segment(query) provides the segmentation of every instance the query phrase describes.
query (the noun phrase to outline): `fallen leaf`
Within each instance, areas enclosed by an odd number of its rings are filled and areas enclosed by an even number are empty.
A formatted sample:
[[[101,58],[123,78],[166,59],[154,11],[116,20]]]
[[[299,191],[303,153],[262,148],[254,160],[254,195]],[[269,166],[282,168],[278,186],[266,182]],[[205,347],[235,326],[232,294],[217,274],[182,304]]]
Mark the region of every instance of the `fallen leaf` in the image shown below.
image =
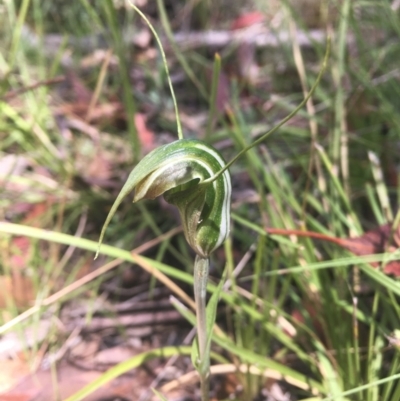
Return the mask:
[[[104,372],[97,370],[87,370],[81,369],[77,366],[73,366],[65,362],[60,362],[56,367],[56,372],[52,369],[45,369],[39,370],[33,374],[27,375],[21,379],[10,389],[6,392],[0,395],[0,401],[50,401],[66,399],[101,376]],[[112,380],[84,398],[86,401],[113,400],[120,399],[134,400],[139,399],[141,393],[150,387],[153,377],[148,373],[141,369],[135,369],[128,374],[120,376]]]
[[[132,349],[126,346],[118,346],[110,348],[106,348],[100,351],[96,354],[95,359],[96,364],[101,365],[112,365],[120,363],[129,358],[134,356],[134,353]]]
[[[38,345],[47,338],[51,329],[52,325],[51,321],[48,319],[42,319],[29,326],[22,331],[14,332],[16,331],[11,331],[4,334],[0,337],[0,361],[13,358],[17,355],[21,354],[25,355],[27,349],[37,349]]]
[[[147,153],[154,149],[155,145],[155,137],[154,133],[150,130],[148,128],[145,114],[141,113],[135,113],[134,119],[139,138],[142,145],[145,153]]]
[[[111,122],[121,118],[123,118],[124,110],[122,104],[118,101],[109,102],[98,104],[91,110],[90,115],[88,119],[89,122],[101,122],[106,121]]]
[[[91,111],[87,122],[95,123],[100,122],[112,122],[119,119],[124,119],[124,113],[122,104],[118,101],[109,102],[100,104],[96,104]],[[54,108],[54,113],[58,116],[65,116],[78,117],[85,120],[88,110],[89,103],[83,102],[75,102],[73,103],[66,103],[60,106]]]
[[[66,83],[70,86],[71,90],[71,95],[76,103],[81,103],[85,104],[85,103],[89,104],[93,95],[91,90],[87,88],[86,84],[80,79],[80,77],[71,70],[66,75]]]
[[[216,109],[218,113],[223,114],[226,108],[229,104],[231,98],[230,87],[230,81],[228,76],[225,72],[221,70],[218,81],[216,97]],[[206,76],[209,83],[211,89],[212,74],[212,70],[206,70]]]
[[[222,71],[221,71],[218,82],[216,98],[216,107],[218,111],[218,112],[223,113],[231,98],[230,87],[230,82],[228,76]]]
[[[254,43],[241,43],[238,48],[236,58],[238,68],[238,72],[243,80],[252,85],[256,85],[259,73],[259,68],[256,62],[256,49]]]
[[[92,52],[92,53],[85,57],[80,61],[80,66],[85,69],[94,68],[96,68],[104,62],[104,61],[108,56],[108,51],[104,49],[97,49]],[[109,64],[111,65],[109,66],[117,66],[118,64],[118,57],[113,55],[110,60]]]
[[[385,249],[388,243],[390,237],[391,229],[391,225],[384,225],[372,230],[365,233],[359,237],[349,238],[345,238],[343,244],[344,247],[353,253],[357,255],[366,255],[385,252]]]
[[[400,261],[391,261],[385,265],[384,270],[383,268],[384,273],[392,275],[396,277],[400,277]]]
[[[30,369],[24,358],[18,355],[11,359],[0,359],[0,401],[5,400],[1,394],[11,389],[16,384],[24,377],[30,373]],[[22,400],[24,398],[17,398]]]
[[[362,236],[353,238],[347,238],[343,240],[343,246],[351,252],[358,256],[383,253],[388,252],[393,252],[400,247],[399,227],[394,231],[391,224],[387,224],[378,227],[363,234]],[[392,275],[396,277],[400,277],[400,260],[395,260],[386,264],[383,269],[384,273]],[[372,266],[377,267],[381,264],[378,263],[371,263]]]
[[[224,399],[228,399],[232,397],[232,395],[236,395],[236,394],[240,388],[240,383],[236,374],[232,373],[228,373],[224,375],[223,379],[217,382],[215,391],[217,395],[217,400]]]
[[[10,248],[12,253],[10,257],[10,261],[9,264],[11,268],[20,271],[25,268],[26,268],[28,261],[30,257],[29,253],[31,245],[31,241],[28,237],[16,236],[11,239],[11,244]]]
[[[72,395],[86,385],[98,378],[101,374],[101,372],[84,371],[66,364],[61,364],[57,370],[57,383],[54,382],[54,376],[51,370],[42,370],[32,374],[24,375],[24,377],[18,377],[7,391],[0,395],[0,401],[52,401],[56,399],[64,399]],[[96,400],[93,395],[84,399]],[[94,394],[100,399],[99,390]]]
[[[20,155],[8,154],[1,158],[0,159],[0,178],[3,179],[8,177],[12,175],[22,175],[27,167],[31,165],[31,161],[25,157]]]
[[[246,13],[241,15],[232,22],[231,27],[232,30],[242,29],[248,27],[249,27],[257,23],[265,22],[265,18],[264,14],[258,11],[254,11],[256,12],[252,12]]]
[[[44,216],[50,209],[57,200],[50,196],[46,198],[46,201],[38,203],[34,203],[26,215],[23,220],[23,224],[24,224],[36,227],[41,227],[41,226],[45,220]],[[30,242],[27,238],[25,239]]]
[[[142,49],[146,49],[150,44],[151,42],[152,36],[149,29],[145,28],[135,32],[135,34],[132,39],[133,39],[133,41],[134,45]]]
[[[35,298],[34,284],[31,277],[25,275],[25,272],[30,262],[32,246],[31,239],[23,236],[15,236],[10,239],[9,246],[9,251],[5,262],[9,267],[9,271],[7,275],[0,276],[0,308],[5,308],[10,305],[14,305],[20,308],[28,307]]]
[[[256,62],[256,47],[254,41],[246,41],[241,41],[237,49],[236,58],[236,64],[237,71],[242,80],[250,84],[255,85],[259,75],[259,67]],[[254,34],[262,25],[265,21],[265,14],[258,11],[243,14],[234,20],[231,26],[231,30],[238,30],[247,28],[251,29],[255,29]]]
[[[93,159],[89,163],[86,170],[83,175],[86,181],[92,183],[96,183],[109,180],[112,174],[110,161],[105,157],[101,150],[99,150],[93,155]]]
[[[34,300],[35,296],[34,288],[32,280],[28,277],[16,273],[13,277],[7,276],[0,276],[0,286],[1,290],[0,295],[0,308],[4,308],[11,303],[15,305],[19,308],[27,307]]]

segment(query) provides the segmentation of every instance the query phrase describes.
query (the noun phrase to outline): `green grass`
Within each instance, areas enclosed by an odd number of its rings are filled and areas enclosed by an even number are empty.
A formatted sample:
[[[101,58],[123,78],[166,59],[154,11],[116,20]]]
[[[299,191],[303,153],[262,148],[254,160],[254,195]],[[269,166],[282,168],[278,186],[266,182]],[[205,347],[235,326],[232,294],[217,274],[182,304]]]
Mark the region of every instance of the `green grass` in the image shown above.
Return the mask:
[[[355,236],[398,217],[399,192],[397,178],[400,117],[398,113],[400,86],[397,78],[400,27],[398,13],[388,1],[343,0],[337,4],[338,17],[332,21],[332,49],[328,68],[312,100],[315,111],[304,107],[296,117],[231,166],[234,197],[231,238],[212,260],[214,270],[208,292],[213,293],[225,268],[230,285],[223,290],[212,346],[212,365],[242,365],[236,376],[244,391],[235,399],[246,401],[256,399],[266,382],[263,376],[280,380],[295,400],[391,401],[400,399],[400,347],[388,343],[400,322],[399,281],[370,266],[372,262],[386,263],[392,252],[360,258],[335,245],[302,237],[266,235],[265,227],[308,230],[339,237]],[[80,270],[92,259],[103,220],[133,164],[143,154],[132,116],[137,111],[151,114],[148,125],[155,133],[170,131],[169,141],[177,139],[173,106],[157,46],[155,56],[123,43],[124,34],[146,27],[130,7],[117,8],[111,0],[98,5],[84,0],[59,10],[55,22],[53,1],[20,0],[0,6],[0,164],[6,156],[20,157],[28,167],[2,177],[0,194],[0,277],[15,274],[15,256],[22,256],[25,264],[21,274],[31,280],[36,303],[44,305],[30,310],[10,296],[0,313],[1,333],[35,325],[52,302],[48,297],[74,281]],[[293,111],[304,97],[301,88],[313,85],[323,58],[325,43],[314,43],[311,49],[301,48],[305,74],[293,56],[295,43],[288,42],[275,49],[257,49],[256,56],[260,70],[259,83],[255,85],[237,76],[237,71],[230,69],[236,48],[220,51],[221,65],[209,49],[185,50],[173,44],[166,50],[171,77],[176,79],[175,88],[185,137],[205,138],[220,149],[227,161]],[[154,278],[178,292],[171,282],[192,284],[192,256],[181,234],[163,240],[144,257],[132,257],[127,251],[176,227],[178,222],[155,201],[133,206],[126,200],[111,223],[101,251],[101,266],[115,258],[161,272]],[[4,100],[13,91],[73,71],[93,94],[100,77],[101,65],[86,70],[81,67],[82,60],[100,47],[111,50],[120,63],[109,66],[96,103],[105,104],[119,98],[124,117],[85,122],[99,131],[93,137],[74,128],[63,129],[64,116],[55,117],[55,107],[69,103],[63,84],[44,85]],[[161,2],[143,10],[159,33],[169,37],[182,26],[183,2]],[[87,167],[101,149],[111,167],[112,187],[87,179]],[[199,1],[202,23],[211,28],[225,29],[231,22],[222,20],[223,1],[213,2],[210,18],[210,1]],[[218,112],[214,101],[219,69],[229,77],[230,110],[225,116]],[[106,381],[142,364],[147,354],[118,365],[72,399],[80,399]],[[93,280],[53,301],[59,307],[76,297],[91,303],[100,283]],[[311,22],[294,10],[282,12],[282,30],[291,23],[308,30]],[[167,348],[150,351],[152,357],[190,354],[189,348]],[[43,45],[50,33],[60,35],[61,48],[50,50]],[[184,117],[213,114],[213,120],[204,118],[195,131]],[[195,321],[192,311],[175,302],[175,306],[192,325]],[[80,44],[90,35],[101,38],[92,49]],[[31,45],[24,32],[27,27],[36,35],[39,45]],[[262,2],[248,2],[243,6],[265,12]],[[21,249],[13,239],[27,237],[27,248]],[[175,292],[175,296],[188,303],[183,293]],[[194,18],[194,9],[188,7],[185,12]],[[310,132],[313,123],[317,127],[315,137]],[[54,345],[62,347],[62,336]]]

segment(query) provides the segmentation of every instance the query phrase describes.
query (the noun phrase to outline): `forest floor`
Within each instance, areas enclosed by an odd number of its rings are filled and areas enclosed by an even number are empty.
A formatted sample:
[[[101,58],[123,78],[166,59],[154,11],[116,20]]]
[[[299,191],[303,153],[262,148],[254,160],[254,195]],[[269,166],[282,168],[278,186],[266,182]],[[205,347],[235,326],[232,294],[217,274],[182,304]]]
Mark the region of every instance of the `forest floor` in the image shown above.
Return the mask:
[[[177,100],[184,137],[202,140],[215,147],[227,161],[275,126],[301,103],[318,76],[330,36],[329,63],[314,94],[292,119],[231,166],[232,192],[232,224],[230,238],[212,255],[209,293],[213,293],[224,272],[228,277],[223,286],[212,345],[211,400],[264,401],[326,400],[391,401],[400,400],[400,230],[399,225],[400,39],[400,2],[367,0],[209,1],[141,0],[135,2],[160,34]],[[153,388],[170,401],[199,400],[198,377],[191,361],[191,346],[196,334],[193,323],[193,254],[186,242],[177,210],[160,197],[132,205],[133,194],[124,201],[111,222],[98,258],[93,260],[104,219],[135,164],[153,149],[178,139],[175,111],[160,50],[150,28],[126,0],[64,2],[60,0],[7,0],[0,7],[0,401],[104,400],[160,401]]]

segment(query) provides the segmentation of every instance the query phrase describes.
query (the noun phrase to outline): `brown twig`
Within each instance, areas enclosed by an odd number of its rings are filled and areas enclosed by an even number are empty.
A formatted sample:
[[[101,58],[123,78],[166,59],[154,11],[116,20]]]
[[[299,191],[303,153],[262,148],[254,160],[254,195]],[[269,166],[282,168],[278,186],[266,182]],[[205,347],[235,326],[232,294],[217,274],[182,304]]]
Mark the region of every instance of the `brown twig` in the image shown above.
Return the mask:
[[[29,91],[34,90],[40,87],[45,86],[53,85],[64,81],[67,78],[64,76],[58,76],[53,78],[42,81],[37,82],[31,85],[27,86],[14,90],[8,92],[1,98],[0,99],[4,101],[8,101],[17,96]]]
[[[312,238],[333,243],[345,249],[358,256],[378,254],[387,252],[391,253],[400,247],[400,231],[398,225],[386,224],[375,229],[365,232],[362,236],[351,238],[339,238],[315,232],[298,230],[291,230],[276,228],[268,228],[264,231],[271,235],[278,235],[289,236],[294,235],[304,237]],[[400,277],[400,263],[399,259],[395,259],[383,264],[382,269],[384,273]],[[371,266],[378,267],[382,263],[375,262],[371,262]]]
[[[351,248],[353,253],[355,253],[354,247],[355,248],[359,247],[360,249],[364,248],[364,244],[357,244],[351,239],[345,239],[327,235],[316,232],[299,230],[294,230],[275,228],[267,228],[266,230],[268,234],[273,235],[291,236],[292,235],[303,237],[312,238],[337,244],[338,245],[349,250]]]

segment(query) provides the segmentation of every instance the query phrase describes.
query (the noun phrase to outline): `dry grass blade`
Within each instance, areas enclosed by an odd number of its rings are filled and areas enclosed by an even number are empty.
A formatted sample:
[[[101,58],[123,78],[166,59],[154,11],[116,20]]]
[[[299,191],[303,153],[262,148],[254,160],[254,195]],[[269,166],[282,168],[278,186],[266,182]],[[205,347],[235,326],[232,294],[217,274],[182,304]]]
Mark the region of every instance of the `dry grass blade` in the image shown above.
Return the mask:
[[[38,304],[25,311],[2,326],[0,326],[0,334],[1,334],[32,316],[40,311],[42,307],[47,307],[59,301],[63,298],[85,285],[109,271],[120,265],[124,261],[121,259],[115,259],[67,286],[58,292],[43,300]],[[175,235],[182,231],[182,227],[177,227],[164,234],[159,237],[139,246],[139,247],[132,251],[132,256],[141,267],[158,278],[179,296],[182,296],[186,303],[193,308],[194,303],[186,294],[162,273],[153,268],[140,258],[139,253],[143,252],[150,248]]]

